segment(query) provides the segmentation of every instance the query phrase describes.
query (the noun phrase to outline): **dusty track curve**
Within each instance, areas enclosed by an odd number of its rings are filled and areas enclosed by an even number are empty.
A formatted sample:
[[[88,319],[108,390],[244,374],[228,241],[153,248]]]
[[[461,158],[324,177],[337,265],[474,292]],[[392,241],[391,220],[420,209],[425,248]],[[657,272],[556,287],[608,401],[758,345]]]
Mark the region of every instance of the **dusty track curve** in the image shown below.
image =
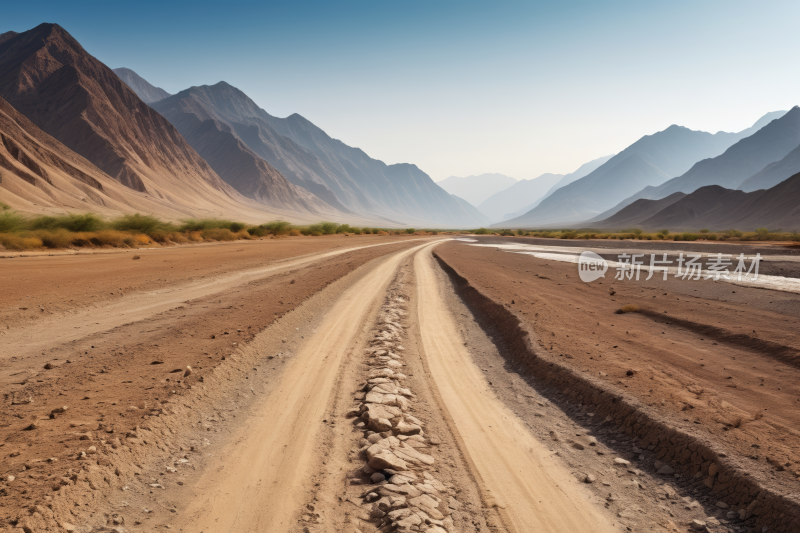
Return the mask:
[[[429,368],[439,390],[442,401],[452,420],[485,491],[486,504],[498,506],[507,528],[520,533],[528,531],[565,532],[591,531],[602,532],[617,531],[607,516],[597,509],[576,486],[568,471],[556,463],[547,448],[530,434],[519,419],[497,398],[461,341],[458,327],[443,298],[431,254],[417,253],[414,264],[417,281],[417,300],[421,338]]]

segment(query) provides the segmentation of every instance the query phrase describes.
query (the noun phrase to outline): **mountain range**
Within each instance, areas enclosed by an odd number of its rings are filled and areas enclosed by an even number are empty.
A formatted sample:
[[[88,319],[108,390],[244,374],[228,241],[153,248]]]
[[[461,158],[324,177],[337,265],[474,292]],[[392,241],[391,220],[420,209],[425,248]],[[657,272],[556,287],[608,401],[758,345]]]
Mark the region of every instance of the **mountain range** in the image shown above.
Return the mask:
[[[666,198],[658,200],[640,199],[630,204],[608,219],[599,222],[595,225],[602,228],[617,229],[636,227],[651,230],[666,228],[679,231],[706,228],[718,230],[731,229],[750,231],[763,227],[774,230],[795,231],[800,229],[800,172],[770,188],[747,192],[715,185],[702,186],[688,195],[677,191]]]
[[[519,180],[503,190],[495,193],[486,199],[476,207],[493,222],[501,221],[508,213],[515,211],[544,196],[564,175],[547,173],[532,179]]]
[[[614,154],[601,157],[588,162],[582,165],[574,172],[564,175],[554,184],[548,189],[546,193],[537,198],[525,198],[526,202],[525,206],[513,212],[508,212],[503,216],[502,220],[510,220],[521,216],[535,208],[545,199],[551,195],[557,190],[587,175],[609,160]]]
[[[7,32],[0,35],[0,94],[6,107],[27,119],[37,130],[33,137],[50,136],[74,156],[83,158],[98,185],[109,178],[124,186],[120,193],[149,199],[162,207],[150,211],[197,216],[224,216],[259,220],[281,212],[297,220],[327,219],[381,225],[478,226],[488,221],[474,206],[445,192],[414,164],[387,165],[331,137],[298,114],[283,119],[270,115],[237,89],[223,82],[213,86],[193,87],[174,96],[148,82],[129,69],[112,70],[84,50],[72,36],[57,24],[42,24],[24,33]],[[13,162],[15,176],[23,172]],[[26,203],[13,197],[15,207]],[[65,203],[61,208],[77,208]],[[59,208],[56,201],[49,208]]]
[[[259,107],[242,91],[224,82],[215,85],[192,87],[152,104],[153,108],[171,122],[195,148],[209,160],[242,191],[254,189],[244,178],[233,179],[232,172],[241,165],[240,156],[246,153],[249,160],[255,157],[266,162],[292,183],[307,190],[335,208],[345,212],[366,213],[394,224],[411,223],[471,226],[484,224],[487,220],[476,208],[453,197],[434,183],[430,177],[413,164],[389,165],[371,158],[361,150],[334,139],[302,116],[294,114],[286,118],[274,117]],[[218,147],[212,136],[231,145],[225,154],[212,154]]]
[[[742,188],[749,191],[770,187],[800,171],[800,108],[794,108],[771,121],[757,131],[735,143],[718,156],[699,161],[685,173],[658,186],[644,188],[633,195],[625,199],[612,209],[596,218],[605,217],[638,199],[660,199],[677,192],[690,193],[705,185],[717,185],[731,189]]]
[[[100,170],[130,189],[171,205],[176,211],[209,215],[243,211],[252,216],[259,209],[256,203],[249,201],[225,183],[191,147],[170,123],[146,104],[106,66],[86,52],[64,29],[54,24],[42,24],[31,30],[5,38],[0,46],[0,94],[10,105],[43,131],[85,158]]]
[[[538,227],[574,224],[589,220],[631,196],[631,192],[661,185],[675,176],[681,176],[699,161],[718,156],[734,144],[758,131],[784,112],[774,112],[764,116],[751,127],[738,133],[719,132],[715,134],[693,130],[675,125],[655,134],[643,137],[587,175],[558,189],[527,213],[503,223],[504,226]]]
[[[284,118],[271,115],[240,90],[225,82],[188,88],[172,95],[125,68],[112,70],[91,55],[58,24],[42,24],[28,31],[0,33],[0,198],[17,210],[36,213],[90,210],[105,214],[143,212],[174,219],[190,217],[227,217],[255,222],[279,218],[310,223],[324,219],[375,226],[478,227],[497,220],[500,227],[596,226],[735,227],[746,230],[751,225],[792,227],[795,223],[800,163],[800,108],[767,114],[743,132],[711,134],[676,126],[643,137],[616,155],[595,159],[568,175],[548,174],[522,181],[499,174],[449,178],[438,184],[413,163],[387,164],[334,138],[297,113]]]
[[[498,173],[486,173],[478,175],[472,175],[464,177],[452,176],[436,183],[449,193],[463,199],[477,207],[489,197],[512,186],[517,183],[517,179]],[[487,213],[483,213],[490,217]]]

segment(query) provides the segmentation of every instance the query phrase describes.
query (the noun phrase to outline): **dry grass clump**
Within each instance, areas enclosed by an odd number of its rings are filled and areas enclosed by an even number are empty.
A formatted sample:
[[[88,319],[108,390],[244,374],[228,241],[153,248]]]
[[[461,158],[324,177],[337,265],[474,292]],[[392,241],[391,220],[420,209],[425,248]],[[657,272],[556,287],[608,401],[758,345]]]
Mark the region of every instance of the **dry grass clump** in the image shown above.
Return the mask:
[[[231,241],[251,238],[250,234],[245,231],[235,233],[226,228],[210,228],[202,231],[201,233],[204,240],[223,241]]]
[[[619,314],[634,312],[639,312],[640,310],[639,306],[632,304],[628,304],[623,306],[614,313]]]
[[[0,244],[5,248],[11,250],[28,250],[40,248],[43,246],[42,240],[36,237],[15,235],[16,234],[6,234],[0,233]]]

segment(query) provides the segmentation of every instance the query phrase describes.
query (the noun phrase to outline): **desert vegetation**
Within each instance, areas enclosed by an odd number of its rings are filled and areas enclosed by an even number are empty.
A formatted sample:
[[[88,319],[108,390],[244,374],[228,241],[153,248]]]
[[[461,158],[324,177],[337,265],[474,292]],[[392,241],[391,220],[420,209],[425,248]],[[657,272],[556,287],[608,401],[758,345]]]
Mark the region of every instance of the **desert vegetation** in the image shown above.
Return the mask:
[[[152,215],[132,214],[108,220],[92,213],[26,217],[0,204],[0,248],[11,250],[55,249],[89,247],[124,247],[133,248],[149,245],[156,246],[211,241],[231,241],[296,236],[318,236],[342,234],[351,235],[420,235],[437,234],[442,230],[430,229],[418,230],[410,229],[358,227],[326,221],[304,226],[292,224],[283,220],[272,221],[257,225],[222,219],[191,219],[178,222],[164,221]]]
[[[785,231],[781,229],[774,229],[760,228],[755,231],[746,232],[730,229],[722,231],[706,229],[702,229],[697,232],[672,232],[668,229],[663,229],[656,232],[645,232],[639,228],[634,228],[617,231],[603,231],[589,228],[583,229],[549,229],[545,230],[505,229],[499,229],[491,231],[484,228],[464,232],[477,235],[516,236],[561,239],[588,239],[686,241],[777,241],[800,242],[800,234],[797,230],[791,231]]]

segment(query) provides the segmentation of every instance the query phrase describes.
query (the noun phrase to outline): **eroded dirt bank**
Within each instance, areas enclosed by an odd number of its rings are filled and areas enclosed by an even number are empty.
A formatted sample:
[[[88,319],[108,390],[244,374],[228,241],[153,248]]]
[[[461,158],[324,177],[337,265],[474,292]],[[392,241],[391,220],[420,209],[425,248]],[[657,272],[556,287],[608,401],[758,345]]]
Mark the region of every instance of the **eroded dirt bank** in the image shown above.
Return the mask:
[[[584,284],[578,279],[576,266],[452,242],[437,247],[436,254],[451,272],[460,292],[502,348],[507,371],[518,372],[557,401],[599,439],[603,438],[642,471],[661,472],[657,477],[675,479],[676,488],[698,498],[724,527],[792,531],[798,516],[798,399],[798,369],[759,349],[765,344],[736,342],[738,333],[797,350],[797,318],[774,311],[781,308],[796,309],[797,295],[701,282],[671,281]],[[688,323],[728,330],[728,340],[705,338],[702,327],[687,327]],[[634,304],[653,313],[614,314],[624,304]],[[783,306],[771,305],[779,299]]]

